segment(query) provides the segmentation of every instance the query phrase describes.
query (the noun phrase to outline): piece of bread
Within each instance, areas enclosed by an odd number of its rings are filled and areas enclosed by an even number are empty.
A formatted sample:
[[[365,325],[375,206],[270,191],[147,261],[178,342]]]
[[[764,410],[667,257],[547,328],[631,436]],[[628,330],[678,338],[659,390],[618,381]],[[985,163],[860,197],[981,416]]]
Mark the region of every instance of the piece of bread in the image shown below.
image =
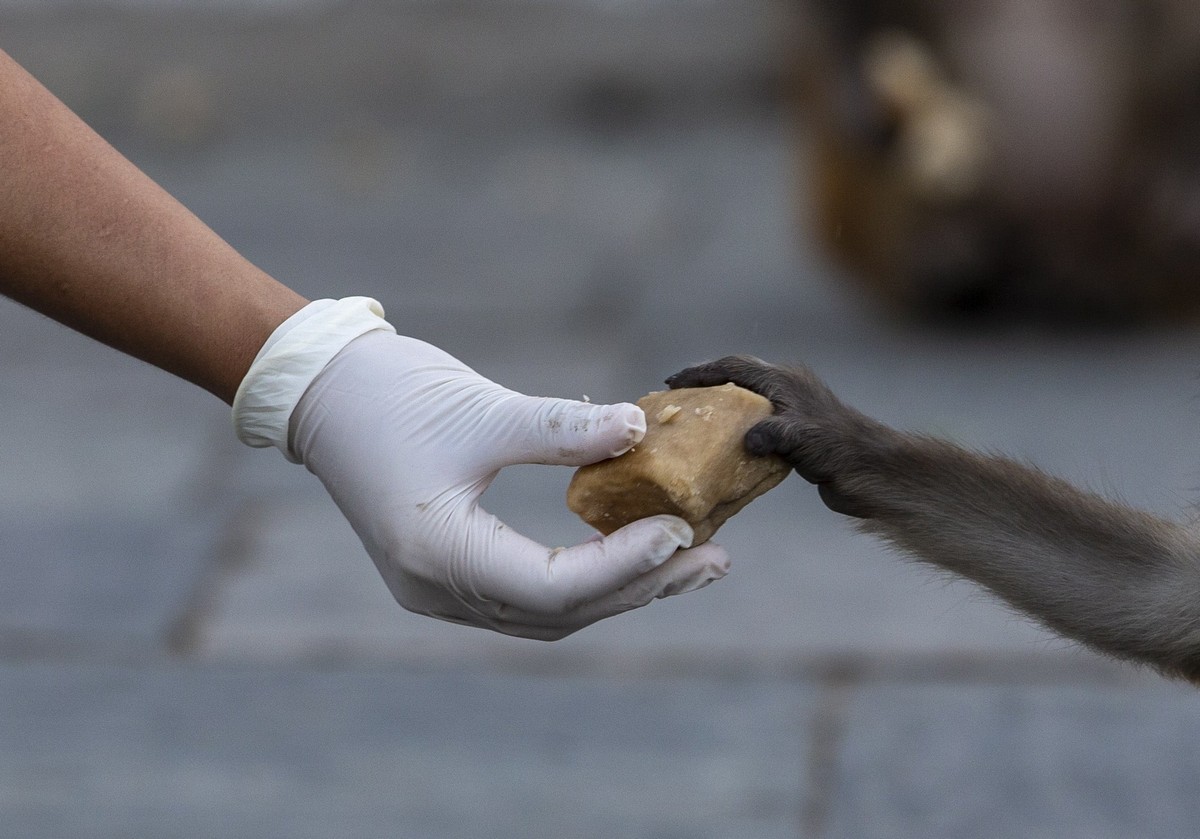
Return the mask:
[[[605,535],[635,520],[663,513],[684,518],[694,529],[693,546],[706,542],[727,519],[783,480],[791,469],[782,459],[751,457],[743,447],[745,431],[773,413],[771,403],[765,398],[731,383],[719,387],[682,389],[650,393],[636,402],[646,414],[647,430],[644,439],[626,454],[578,469],[567,490],[567,507]]]

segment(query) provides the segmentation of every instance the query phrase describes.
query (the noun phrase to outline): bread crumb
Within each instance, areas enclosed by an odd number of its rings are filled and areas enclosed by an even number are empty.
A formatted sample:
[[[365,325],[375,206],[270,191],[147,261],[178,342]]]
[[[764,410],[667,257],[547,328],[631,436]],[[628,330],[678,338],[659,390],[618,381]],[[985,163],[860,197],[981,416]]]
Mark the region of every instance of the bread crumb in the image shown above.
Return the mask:
[[[671,422],[683,410],[679,405],[670,404],[663,408],[657,415],[656,420],[661,424],[666,424]]]

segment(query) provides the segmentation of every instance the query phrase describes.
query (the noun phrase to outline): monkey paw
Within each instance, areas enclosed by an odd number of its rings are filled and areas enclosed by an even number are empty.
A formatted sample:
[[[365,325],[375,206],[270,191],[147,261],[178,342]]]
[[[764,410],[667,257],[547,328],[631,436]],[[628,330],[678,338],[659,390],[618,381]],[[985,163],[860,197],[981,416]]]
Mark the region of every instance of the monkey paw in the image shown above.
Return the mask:
[[[861,518],[871,518],[876,512],[870,498],[871,473],[888,435],[896,433],[841,402],[811,370],[803,366],[787,367],[771,364],[750,356],[731,356],[685,369],[665,380],[670,388],[719,386],[731,382],[768,398],[775,407],[775,414],[751,428],[744,437],[747,451],[756,456],[779,456],[786,461],[806,480],[816,485],[825,504],[836,512]]]

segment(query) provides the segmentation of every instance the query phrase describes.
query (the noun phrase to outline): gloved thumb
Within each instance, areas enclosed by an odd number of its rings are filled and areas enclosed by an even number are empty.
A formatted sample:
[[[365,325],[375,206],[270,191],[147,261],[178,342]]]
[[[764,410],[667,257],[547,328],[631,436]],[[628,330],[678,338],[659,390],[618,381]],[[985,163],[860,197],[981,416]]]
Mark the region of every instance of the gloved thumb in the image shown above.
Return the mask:
[[[552,465],[581,466],[623,454],[643,439],[646,429],[645,415],[638,406],[627,403],[605,405],[555,398],[521,397],[521,401],[508,418],[509,428],[506,443],[497,455],[502,459],[501,466],[529,463]]]

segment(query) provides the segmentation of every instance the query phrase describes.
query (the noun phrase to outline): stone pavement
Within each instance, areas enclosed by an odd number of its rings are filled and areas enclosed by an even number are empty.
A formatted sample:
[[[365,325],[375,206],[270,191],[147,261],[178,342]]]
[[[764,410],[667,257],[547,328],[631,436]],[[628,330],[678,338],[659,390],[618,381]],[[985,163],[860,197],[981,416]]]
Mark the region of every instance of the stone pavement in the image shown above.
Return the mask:
[[[824,509],[798,479],[756,502],[721,532],[736,567],[720,584],[600,624],[554,645],[520,641],[413,616],[398,609],[317,481],[299,468],[233,441],[225,408],[194,388],[79,337],[9,303],[0,304],[0,837],[500,837],[922,837],[1192,837],[1200,820],[1200,702],[1192,690],[1078,651],[1028,625],[970,587],[899,560]],[[310,296],[377,295],[401,330],[436,342],[511,388],[601,401],[635,399],[684,364],[734,351],[812,363],[853,403],[890,421],[1025,456],[1058,473],[1167,515],[1183,511],[1197,482],[1196,334],[1054,335],[1029,331],[932,332],[893,322],[852,295],[804,238],[793,121],[776,99],[787,18],[774,3],[449,2],[359,3],[265,4],[265,11],[153,13],[128,4],[0,4],[0,43],[251,259]],[[543,542],[565,545],[587,535],[561,503],[570,471],[526,466],[506,471],[486,497],[493,511]]]

